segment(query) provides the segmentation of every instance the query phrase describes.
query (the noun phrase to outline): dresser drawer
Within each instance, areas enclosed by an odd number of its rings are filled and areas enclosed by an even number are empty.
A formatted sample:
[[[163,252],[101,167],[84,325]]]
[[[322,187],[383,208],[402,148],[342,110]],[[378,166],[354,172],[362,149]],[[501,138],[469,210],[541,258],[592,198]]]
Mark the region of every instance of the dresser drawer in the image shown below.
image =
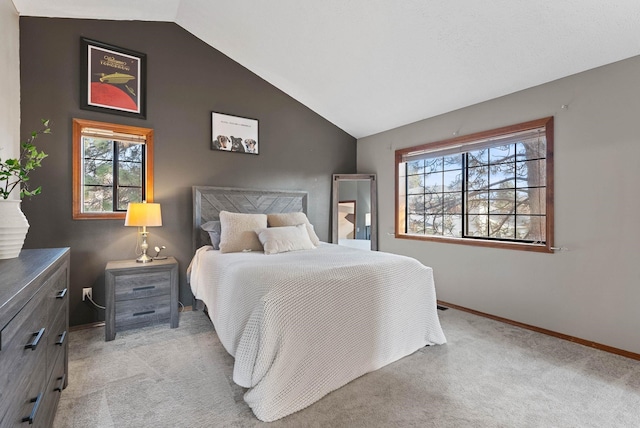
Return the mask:
[[[45,396],[45,385],[43,377],[46,366],[46,358],[40,358],[34,368],[32,373],[38,372],[39,376],[25,377],[25,384],[21,385],[19,390],[14,390],[14,397],[8,410],[0,422],[0,426],[4,427],[50,426],[51,421],[47,421],[44,417],[42,410],[42,406]]]
[[[139,299],[127,300],[118,302],[115,312],[115,326],[117,330],[135,327],[139,327],[143,325],[150,325],[168,320],[170,316],[170,295],[164,296],[157,296],[144,299]]]
[[[165,295],[169,295],[171,290],[171,273],[168,269],[164,271],[151,272],[136,274],[138,273],[129,273],[115,276],[115,300],[119,301]]]
[[[44,293],[40,292],[35,295],[6,327],[1,331],[0,366],[0,414],[3,419],[0,426],[12,426],[21,422],[22,417],[30,413],[30,400],[44,392],[47,344],[46,311],[41,310],[44,300]]]
[[[51,376],[47,383],[45,396],[42,403],[42,407],[39,411],[41,420],[46,421],[53,421],[59,400],[66,383],[66,377],[64,356],[63,354],[59,354],[55,363],[52,368]]]
[[[68,336],[66,311],[58,313],[58,316],[52,324],[47,337],[47,359],[49,371],[47,374],[47,381],[53,376],[53,365],[59,360],[63,360],[66,353]]]
[[[0,260],[0,427],[47,427],[52,425],[57,403],[56,394],[47,393],[48,386],[55,388],[54,379],[67,372],[67,351],[66,334],[62,345],[54,345],[68,327],[68,308],[69,248],[23,249],[18,258]]]
[[[61,311],[67,312],[68,301],[67,276],[67,266],[63,265],[55,272],[45,285],[48,313],[48,322],[52,323]]]

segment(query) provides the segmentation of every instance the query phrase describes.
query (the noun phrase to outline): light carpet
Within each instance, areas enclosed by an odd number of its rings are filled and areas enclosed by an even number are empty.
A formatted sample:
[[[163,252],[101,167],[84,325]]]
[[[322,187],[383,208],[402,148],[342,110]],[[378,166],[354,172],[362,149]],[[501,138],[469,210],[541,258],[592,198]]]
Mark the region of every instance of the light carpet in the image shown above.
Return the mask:
[[[201,312],[180,313],[180,327],[174,330],[162,325],[118,333],[114,341],[104,342],[104,327],[74,331],[70,334],[69,385],[63,392],[53,427],[357,427],[640,427],[640,362],[456,310],[438,312],[448,341],[447,345],[427,347],[375,372],[362,376],[301,411],[269,424],[258,421],[242,398],[244,390],[232,382],[233,360],[222,347],[208,318]]]

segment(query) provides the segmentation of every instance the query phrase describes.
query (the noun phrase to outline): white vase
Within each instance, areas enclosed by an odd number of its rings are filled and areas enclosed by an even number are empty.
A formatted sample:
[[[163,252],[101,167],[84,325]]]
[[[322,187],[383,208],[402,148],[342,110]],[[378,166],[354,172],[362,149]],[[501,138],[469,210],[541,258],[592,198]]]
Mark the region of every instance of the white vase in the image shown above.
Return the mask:
[[[9,259],[18,257],[22,248],[29,227],[29,223],[20,208],[21,200],[0,199],[0,259]]]

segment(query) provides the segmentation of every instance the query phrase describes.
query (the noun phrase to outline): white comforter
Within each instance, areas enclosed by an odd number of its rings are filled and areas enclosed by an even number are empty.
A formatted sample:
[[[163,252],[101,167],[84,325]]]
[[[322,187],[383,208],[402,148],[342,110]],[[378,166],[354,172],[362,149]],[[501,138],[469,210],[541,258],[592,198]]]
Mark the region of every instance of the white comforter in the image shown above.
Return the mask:
[[[435,292],[432,269],[411,258],[380,252],[371,252],[322,243],[317,249],[270,255],[255,252],[222,254],[206,246],[197,251],[190,267],[190,283],[194,296],[205,303],[222,344],[235,359],[233,378],[236,383],[249,389],[244,398],[260,420],[273,421],[309,406],[330,392],[364,374],[378,369],[411,353],[428,344],[443,344],[446,340],[437,317]]]

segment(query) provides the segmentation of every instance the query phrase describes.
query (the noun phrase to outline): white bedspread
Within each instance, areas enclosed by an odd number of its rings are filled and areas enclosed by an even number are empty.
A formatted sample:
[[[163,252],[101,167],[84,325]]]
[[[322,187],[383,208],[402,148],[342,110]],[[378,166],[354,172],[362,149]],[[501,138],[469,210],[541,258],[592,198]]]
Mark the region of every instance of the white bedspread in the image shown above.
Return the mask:
[[[222,344],[235,359],[233,381],[248,389],[244,398],[260,420],[272,421],[307,407],[327,394],[364,374],[378,369],[411,353],[428,344],[442,344],[446,341],[437,316],[435,291],[432,269],[411,258],[380,252],[366,251],[322,243],[317,249],[270,255],[259,253],[222,253],[204,247],[197,252],[190,267],[190,283],[194,296],[205,303]]]

